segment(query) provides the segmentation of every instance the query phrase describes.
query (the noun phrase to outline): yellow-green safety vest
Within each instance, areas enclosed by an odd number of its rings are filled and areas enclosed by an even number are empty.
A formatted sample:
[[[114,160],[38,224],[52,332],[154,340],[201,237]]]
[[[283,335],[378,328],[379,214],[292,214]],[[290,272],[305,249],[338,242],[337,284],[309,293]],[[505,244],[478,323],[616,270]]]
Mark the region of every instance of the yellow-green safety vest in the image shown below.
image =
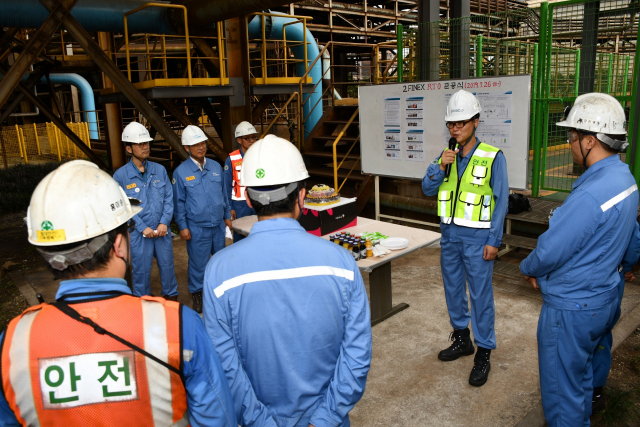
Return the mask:
[[[450,176],[440,186],[438,192],[438,213],[442,223],[449,224],[453,223],[460,226],[472,228],[490,228],[494,207],[493,192],[490,186],[492,167],[495,158],[500,150],[482,142],[476,147],[460,181],[458,177],[457,166],[457,156],[451,166]]]

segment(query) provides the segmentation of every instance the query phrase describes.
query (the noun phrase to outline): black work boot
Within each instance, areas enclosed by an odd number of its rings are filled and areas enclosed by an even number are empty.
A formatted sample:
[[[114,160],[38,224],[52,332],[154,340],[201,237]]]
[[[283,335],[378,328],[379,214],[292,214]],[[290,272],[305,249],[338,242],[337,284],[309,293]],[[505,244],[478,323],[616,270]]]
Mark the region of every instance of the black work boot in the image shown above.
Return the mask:
[[[457,359],[462,356],[472,355],[475,351],[475,347],[471,341],[469,327],[462,330],[454,330],[450,336],[450,338],[453,342],[451,346],[448,348],[439,352],[438,357],[441,361],[452,361]]]
[[[193,307],[192,305],[193,310],[200,314],[202,314],[202,304],[203,299],[202,295],[202,291],[201,291],[190,294],[192,295],[193,303]]]
[[[491,366],[490,365],[490,358],[491,350],[479,346],[476,354],[474,360],[474,365],[471,372],[469,379],[469,384],[473,386],[479,387],[485,384],[487,381]]]

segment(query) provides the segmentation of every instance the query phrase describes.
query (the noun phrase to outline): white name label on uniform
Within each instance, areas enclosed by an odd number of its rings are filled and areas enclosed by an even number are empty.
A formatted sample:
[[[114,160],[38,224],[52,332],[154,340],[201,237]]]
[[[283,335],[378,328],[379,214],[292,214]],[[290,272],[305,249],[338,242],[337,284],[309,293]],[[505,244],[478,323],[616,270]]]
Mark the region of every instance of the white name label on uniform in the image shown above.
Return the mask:
[[[126,351],[88,354],[56,358],[39,359],[38,363],[40,386],[45,409],[60,409],[98,403],[133,400],[138,399],[138,392],[136,378],[134,350]]]

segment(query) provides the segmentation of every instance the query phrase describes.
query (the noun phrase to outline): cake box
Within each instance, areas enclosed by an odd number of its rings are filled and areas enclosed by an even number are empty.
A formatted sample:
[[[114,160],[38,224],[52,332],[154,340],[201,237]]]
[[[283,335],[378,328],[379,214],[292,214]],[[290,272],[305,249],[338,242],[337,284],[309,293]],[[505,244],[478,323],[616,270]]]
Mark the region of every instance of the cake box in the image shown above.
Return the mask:
[[[306,231],[317,236],[323,236],[347,228],[352,227],[357,225],[357,213],[356,198],[341,198],[339,202],[324,206],[310,206],[306,204],[298,221]]]

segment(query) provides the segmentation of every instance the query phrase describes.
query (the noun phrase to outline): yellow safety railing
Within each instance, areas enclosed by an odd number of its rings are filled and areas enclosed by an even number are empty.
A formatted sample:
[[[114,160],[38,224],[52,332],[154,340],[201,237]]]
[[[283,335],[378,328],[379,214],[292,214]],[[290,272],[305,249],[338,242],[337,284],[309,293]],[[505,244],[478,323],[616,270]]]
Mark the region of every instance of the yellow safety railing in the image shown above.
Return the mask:
[[[226,65],[224,26],[222,22],[216,23],[216,37],[196,37],[200,39],[206,39],[213,40],[217,50],[217,56],[209,57],[199,56],[195,59],[206,59],[216,63],[219,70],[220,77],[210,77],[204,68],[193,71],[191,51],[194,45],[190,39],[188,27],[187,8],[182,5],[158,3],[147,3],[124,14],[124,26],[126,65],[128,79],[132,82],[132,64],[143,64],[144,79],[133,84],[139,89],[159,86],[192,86],[228,84]],[[157,7],[181,9],[183,14],[184,22],[184,36],[178,35],[154,34],[142,34],[130,41],[128,30],[128,17],[133,14],[148,7]],[[181,77],[174,77],[169,74],[168,61],[182,61],[186,59],[186,68]],[[131,55],[144,55],[144,59],[132,60]],[[183,62],[178,62],[176,69],[181,67]]]
[[[249,43],[259,44],[259,48],[250,51],[249,67],[251,76],[251,84],[277,84],[296,83],[298,79],[289,73],[289,67],[293,64],[304,64],[306,76],[309,70],[308,59],[307,22],[314,18],[303,16],[258,12],[251,15],[260,16],[262,30],[260,39],[249,39]],[[282,39],[266,39],[266,23],[267,17],[292,18],[296,20],[284,24]],[[303,28],[303,41],[287,41],[286,34],[287,26],[302,24]],[[304,53],[304,59],[293,59],[289,57],[289,48],[303,47]]]
[[[392,81],[397,81],[397,74],[394,76],[389,76],[389,74],[393,69],[397,69],[397,51],[391,59],[382,59],[382,55],[391,48],[397,48],[397,41],[386,41],[375,45],[374,61],[375,69],[375,78],[374,82],[377,84],[382,83],[386,83]],[[384,66],[384,70],[381,73],[381,67]]]
[[[338,185],[338,171],[339,169],[345,161],[347,157],[358,142],[360,138],[359,134],[347,152],[344,156],[340,164],[338,164],[337,149],[337,145],[349,127],[358,115],[359,113],[359,106],[341,131],[333,143],[332,147],[333,151],[334,186],[335,190],[338,193],[347,180],[360,160],[361,156],[356,160],[339,187]]]
[[[300,94],[294,91],[285,103],[279,110],[277,114],[267,127],[262,133],[259,139],[264,138],[272,127],[286,110],[288,105],[295,99],[297,100],[297,105],[294,120],[290,120],[290,122],[287,127],[291,134],[291,127],[296,123],[299,129],[302,127],[302,111],[300,103]],[[301,150],[303,141],[298,138],[296,146],[297,145],[299,150]]]
[[[31,124],[10,126],[0,128],[0,164],[5,167],[20,163],[60,161],[74,159],[86,158],[85,154],[65,135],[52,123]],[[80,123],[67,123],[68,127],[91,149],[88,123],[82,122]]]

